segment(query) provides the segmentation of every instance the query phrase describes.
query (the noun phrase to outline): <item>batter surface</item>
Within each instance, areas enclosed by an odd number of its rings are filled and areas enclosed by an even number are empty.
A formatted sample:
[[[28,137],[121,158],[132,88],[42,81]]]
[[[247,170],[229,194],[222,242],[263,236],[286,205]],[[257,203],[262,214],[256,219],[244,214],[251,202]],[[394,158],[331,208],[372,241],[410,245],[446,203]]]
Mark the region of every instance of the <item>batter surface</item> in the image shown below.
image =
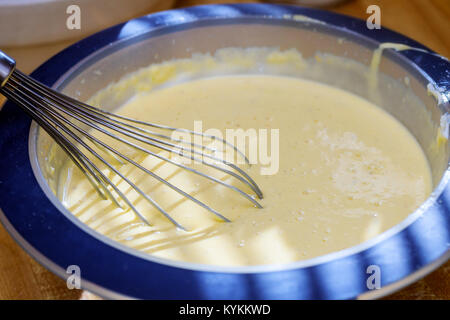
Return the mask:
[[[252,165],[248,172],[264,192],[263,209],[256,209],[248,200],[221,186],[136,151],[126,150],[137,161],[214,208],[230,219],[232,223],[223,223],[206,210],[187,200],[130,165],[121,166],[121,170],[169,211],[171,215],[188,228],[188,232],[177,229],[141,197],[133,193],[127,185],[115,178],[119,186],[155,226],[146,226],[131,210],[118,208],[110,201],[101,199],[77,168],[69,162],[61,172],[59,196],[71,212],[90,227],[126,245],[160,257],[191,262],[229,266],[286,263],[314,257],[352,246],[371,238],[397,224],[418,207],[430,193],[432,184],[428,163],[420,147],[410,133],[397,121],[378,107],[350,93],[319,83],[289,77],[256,75],[234,75],[195,80],[137,95],[120,109],[118,113],[138,119],[193,130],[194,121],[202,121],[203,130],[214,128],[223,130],[232,128],[279,129],[279,170],[274,175],[260,175],[261,164]]]

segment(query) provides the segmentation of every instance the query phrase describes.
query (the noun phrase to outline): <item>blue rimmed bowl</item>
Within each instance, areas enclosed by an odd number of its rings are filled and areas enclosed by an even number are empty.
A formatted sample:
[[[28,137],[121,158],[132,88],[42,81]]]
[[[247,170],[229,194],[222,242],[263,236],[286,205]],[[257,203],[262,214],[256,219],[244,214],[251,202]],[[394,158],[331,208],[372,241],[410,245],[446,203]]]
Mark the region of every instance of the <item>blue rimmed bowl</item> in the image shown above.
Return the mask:
[[[323,11],[289,6],[254,4],[201,6],[158,13],[129,21],[98,33],[75,44],[55,56],[33,72],[32,77],[84,101],[112,81],[120,79],[123,75],[153,63],[176,58],[188,57],[194,52],[211,52],[224,47],[263,47],[296,48],[308,59],[321,52],[355,61],[363,66],[369,64],[374,50],[383,42],[401,43],[419,49],[402,51],[384,50],[381,61],[378,86],[382,99],[376,102],[404,124],[418,140],[429,160],[434,180],[434,191],[422,205],[399,224],[371,240],[350,248],[312,259],[284,265],[237,267],[221,267],[171,261],[151,256],[123,246],[88,228],[65,209],[52,192],[51,181],[44,169],[46,142],[38,127],[14,104],[7,102],[0,113],[0,194],[1,220],[6,229],[27,252],[53,272],[64,278],[68,277],[67,268],[72,265],[80,266],[83,288],[107,298],[206,299],[333,299],[376,298],[390,293],[416,280],[446,261],[450,254],[450,194],[448,165],[449,153],[448,141],[435,145],[437,133],[448,137],[448,120],[450,80],[450,66],[447,60],[433,53],[422,45],[388,29],[368,30],[364,21]],[[370,100],[364,87],[342,83],[338,79],[353,76],[344,74],[316,79],[351,91]],[[383,80],[387,78],[406,83],[404,90],[415,99],[413,103],[404,103],[404,95]],[[374,265],[380,272],[381,288],[374,290],[370,283]]]

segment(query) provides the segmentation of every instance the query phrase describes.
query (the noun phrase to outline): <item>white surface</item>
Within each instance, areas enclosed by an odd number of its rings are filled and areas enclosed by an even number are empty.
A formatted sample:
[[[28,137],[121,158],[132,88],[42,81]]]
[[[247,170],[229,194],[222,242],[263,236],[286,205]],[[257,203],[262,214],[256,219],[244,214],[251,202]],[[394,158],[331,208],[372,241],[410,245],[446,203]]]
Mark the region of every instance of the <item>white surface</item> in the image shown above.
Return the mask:
[[[173,4],[174,0],[49,0],[0,0],[0,48],[49,43],[79,38],[132,18],[152,12],[170,8]],[[66,21],[69,16],[65,11],[69,5],[79,5],[81,12],[81,30],[69,30],[66,26]]]

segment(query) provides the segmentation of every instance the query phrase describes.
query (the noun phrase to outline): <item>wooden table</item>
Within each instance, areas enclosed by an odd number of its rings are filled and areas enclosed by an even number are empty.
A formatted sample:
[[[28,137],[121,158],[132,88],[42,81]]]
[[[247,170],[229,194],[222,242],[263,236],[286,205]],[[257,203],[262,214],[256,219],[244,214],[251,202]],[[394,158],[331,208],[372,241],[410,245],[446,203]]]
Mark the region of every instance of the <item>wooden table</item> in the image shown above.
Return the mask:
[[[422,43],[446,57],[450,57],[450,38],[448,34],[450,30],[450,0],[353,0],[327,9],[333,11],[361,18],[367,18],[366,9],[370,4],[378,4],[381,9],[381,21],[382,25],[404,34]],[[55,276],[29,257],[12,239],[0,225],[0,299],[95,299],[95,296],[80,290],[68,290],[64,281]],[[388,299],[450,299],[450,262],[448,262],[423,279],[400,291],[388,297]],[[40,49],[32,48],[17,53],[27,73],[70,42]],[[177,7],[225,2],[230,3],[243,2],[234,0],[223,1],[211,0],[181,0],[177,2]]]

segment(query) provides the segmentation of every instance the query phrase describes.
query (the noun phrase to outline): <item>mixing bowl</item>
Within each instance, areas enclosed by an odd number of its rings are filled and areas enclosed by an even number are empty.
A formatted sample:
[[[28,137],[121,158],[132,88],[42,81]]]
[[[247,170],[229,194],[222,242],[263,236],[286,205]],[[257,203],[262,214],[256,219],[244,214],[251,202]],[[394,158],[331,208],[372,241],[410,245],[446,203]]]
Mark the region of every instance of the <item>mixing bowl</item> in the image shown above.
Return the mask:
[[[74,217],[58,200],[52,191],[55,182],[45,164],[50,141],[20,109],[11,103],[6,103],[0,115],[0,194],[1,220],[7,230],[28,253],[53,272],[64,278],[68,277],[67,268],[72,265],[80,266],[82,288],[107,298],[211,299],[335,299],[376,298],[390,293],[416,280],[445,262],[450,255],[450,194],[448,164],[449,155],[448,128],[450,65],[447,60],[414,41],[387,29],[368,30],[364,21],[323,11],[290,6],[253,4],[200,6],[148,15],[105,30],[79,42],[53,57],[31,75],[46,84],[82,100],[86,100],[99,90],[128,73],[150,64],[176,58],[190,57],[194,52],[212,52],[225,47],[277,47],[281,49],[297,48],[306,59],[330,61],[326,73],[305,76],[352,92],[378,104],[407,127],[422,147],[429,161],[434,181],[434,190],[428,199],[402,222],[376,237],[356,246],[320,257],[288,264],[239,267],[220,267],[172,261],[151,256],[123,246],[90,229]],[[375,83],[379,94],[369,94],[367,74],[374,50],[383,42],[401,43],[417,49],[398,52],[387,49],[383,51]],[[113,110],[124,101],[105,101],[104,107]],[[382,288],[370,286],[376,269]]]

